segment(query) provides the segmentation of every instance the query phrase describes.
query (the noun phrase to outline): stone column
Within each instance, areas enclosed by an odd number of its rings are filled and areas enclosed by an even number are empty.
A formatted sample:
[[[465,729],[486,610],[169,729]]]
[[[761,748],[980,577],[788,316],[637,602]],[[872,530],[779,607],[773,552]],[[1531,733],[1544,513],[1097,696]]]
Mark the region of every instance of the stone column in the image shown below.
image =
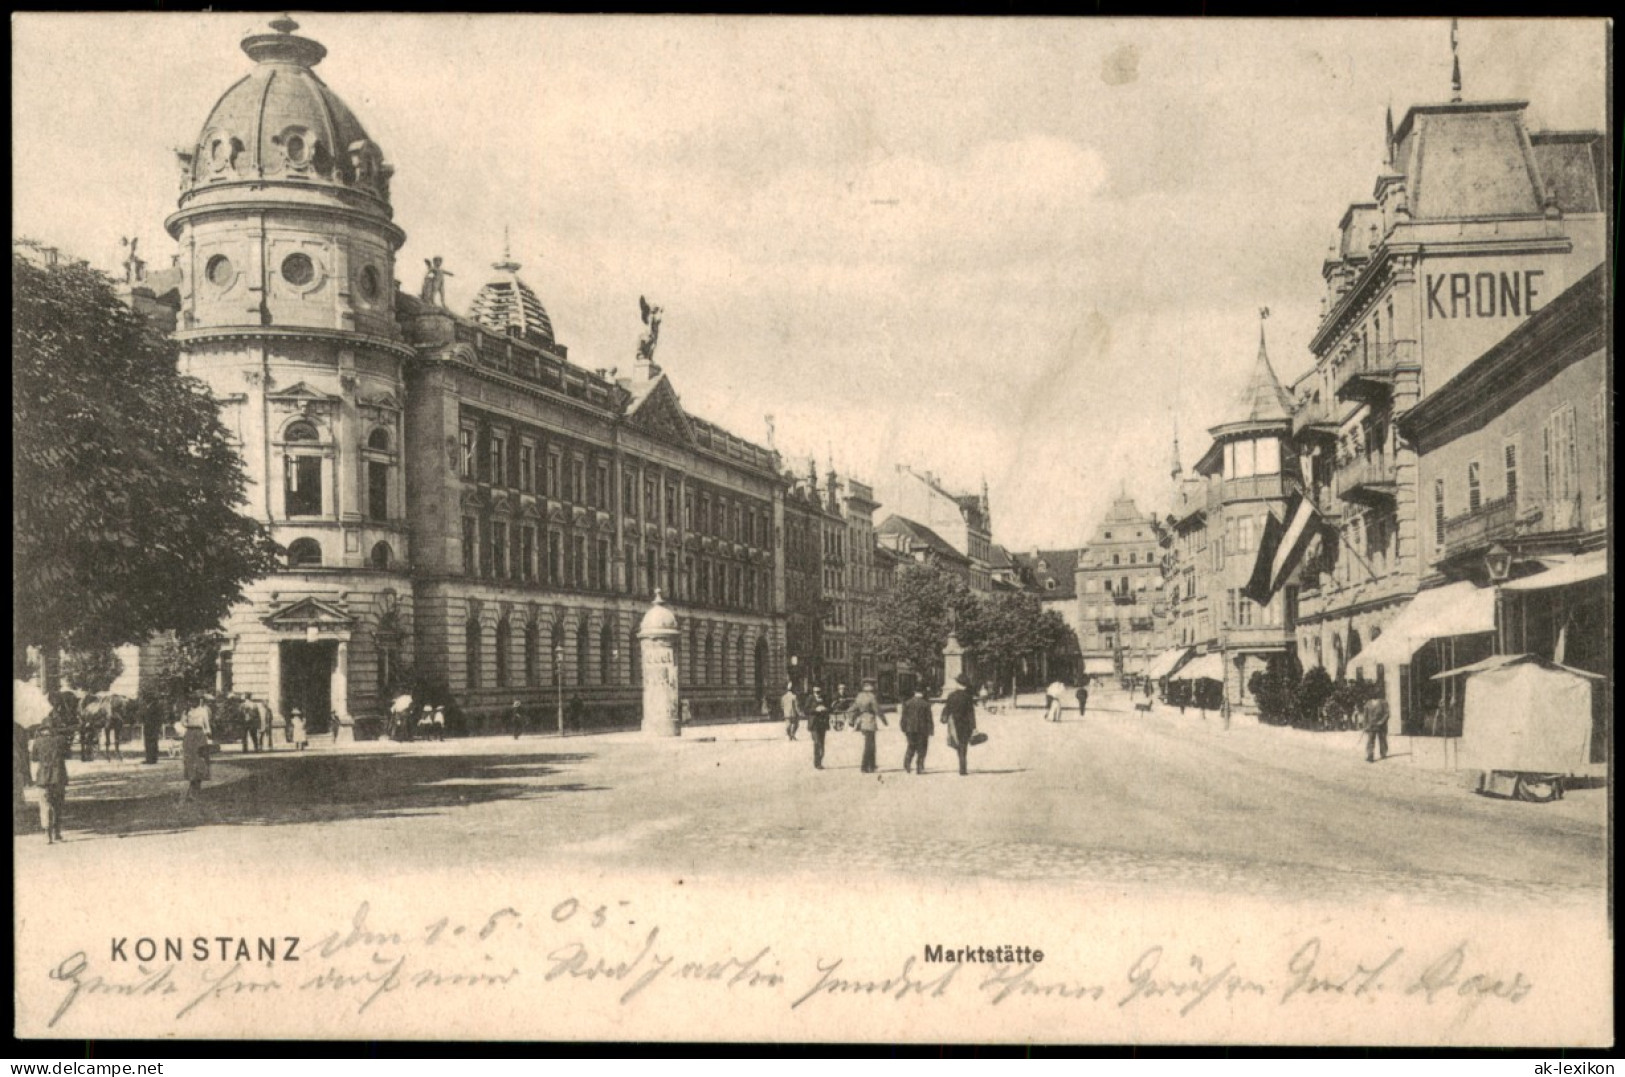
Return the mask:
[[[945,693],[952,690],[949,686],[956,685],[957,680],[964,672],[964,660],[965,650],[954,634],[950,633],[943,650],[944,682],[941,690]],[[928,675],[923,671],[917,671],[922,678]]]
[[[348,682],[349,642],[341,639],[337,644],[335,658],[330,678],[331,709],[337,722],[348,719]]]
[[[272,713],[273,721],[280,720],[282,707],[280,667],[280,651],[281,641],[273,635],[268,642],[267,663],[268,679],[266,701]]]
[[[679,679],[674,648],[679,635],[676,618],[664,604],[661,594],[657,589],[652,605],[642,620],[638,636],[640,642],[643,686],[642,733],[656,737],[672,737],[681,735],[679,700]]]

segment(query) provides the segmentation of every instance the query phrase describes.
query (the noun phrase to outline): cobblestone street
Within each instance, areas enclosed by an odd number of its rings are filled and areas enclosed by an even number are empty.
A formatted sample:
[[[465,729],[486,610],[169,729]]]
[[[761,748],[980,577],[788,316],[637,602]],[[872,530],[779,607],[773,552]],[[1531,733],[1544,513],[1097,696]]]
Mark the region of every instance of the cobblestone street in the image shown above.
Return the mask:
[[[1605,788],[1582,788],[1547,806],[1469,794],[1460,774],[1408,765],[1401,745],[1385,763],[1367,765],[1355,734],[1306,734],[1166,710],[1138,714],[1121,695],[1098,692],[1088,715],[1051,726],[1029,707],[982,718],[991,742],[972,752],[972,775],[962,779],[940,734],[924,777],[901,771],[902,739],[894,727],[881,731],[881,774],[859,775],[860,738],[831,731],[826,771],[812,769],[808,734],[790,744],[778,724],[696,726],[677,741],[649,741],[632,732],[573,738],[489,738],[433,744],[361,743],[248,756],[226,747],[200,803],[182,805],[177,762],[74,765],[65,847],[48,848],[39,834],[18,839],[18,870],[27,874],[49,860],[57,871],[117,872],[119,860],[180,868],[230,862],[341,867],[362,872],[426,869],[449,861],[492,870],[508,863],[667,872],[689,880],[717,874],[988,878],[1010,882],[1051,881],[1087,890],[1226,893],[1320,900],[1404,899],[1418,903],[1595,902],[1605,887]]]

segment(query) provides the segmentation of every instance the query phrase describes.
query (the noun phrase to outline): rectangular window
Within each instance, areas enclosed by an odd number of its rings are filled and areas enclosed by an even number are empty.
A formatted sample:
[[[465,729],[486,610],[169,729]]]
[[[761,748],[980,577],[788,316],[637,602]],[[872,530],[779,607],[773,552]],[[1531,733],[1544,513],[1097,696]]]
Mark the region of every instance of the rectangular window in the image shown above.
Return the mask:
[[[1518,505],[1519,486],[1518,477],[1518,447],[1516,441],[1508,440],[1503,444],[1503,461],[1505,476],[1505,495],[1516,513]]]
[[[645,555],[645,590],[651,597],[659,585],[658,572],[658,552],[653,549],[648,549]]]
[[[1434,484],[1434,504],[1433,508],[1434,528],[1434,545],[1436,550],[1442,550],[1445,541],[1446,501],[1446,485],[1444,479],[1435,479]]]
[[[388,491],[389,464],[374,460],[367,463],[368,488],[368,514],[373,521],[386,521],[389,517]]]
[[[1593,400],[1593,414],[1591,429],[1594,452],[1594,499],[1603,500],[1607,487],[1607,442],[1608,436],[1606,387],[1599,389]]]
[[[547,535],[548,547],[548,582],[551,586],[558,587],[562,586],[563,580],[562,535],[556,531],[549,531]]]
[[[572,459],[570,463],[570,479],[569,500],[574,504],[587,504],[586,477],[587,473],[585,462],[579,459]]]
[[[1547,497],[1554,501],[1567,501],[1577,495],[1578,455],[1575,434],[1575,410],[1573,404],[1566,404],[1554,412],[1546,425],[1545,436],[1547,463]]]
[[[1254,548],[1254,518],[1250,516],[1241,517],[1238,526],[1238,541],[1237,552],[1243,554],[1252,552]]]
[[[665,486],[664,521],[667,527],[677,527],[677,486],[668,482]]]
[[[644,482],[644,507],[643,518],[645,522],[658,523],[657,500],[657,481],[652,478],[646,478]]]
[[[628,594],[636,593],[638,582],[638,575],[637,552],[635,547],[628,545],[624,548],[624,591]]]
[[[637,486],[636,471],[628,467],[623,470],[622,497],[620,510],[626,517],[637,517],[638,509],[636,494]],[[633,576],[629,574],[628,578],[629,586]]]
[[[699,506],[699,511],[702,516],[708,518],[709,508],[709,499],[708,495],[701,494],[697,499],[692,496],[685,501],[683,517],[685,531],[691,532],[695,531],[696,509],[696,501]]]
[[[588,568],[587,564],[586,541],[584,536],[572,536],[571,543],[570,584],[577,588],[584,588],[588,586],[587,573]]]
[[[285,514],[290,517],[301,516],[320,516],[322,511],[322,459],[318,456],[295,456],[287,458],[285,480]]]
[[[479,520],[479,546],[481,563],[480,568],[481,575],[485,577],[491,577],[493,568],[492,555],[493,551],[490,518],[482,517]]]
[[[530,525],[525,525],[522,530],[519,571],[522,579],[526,581],[532,581],[535,577],[536,538],[536,528]]]
[[[535,456],[535,448],[529,444],[522,444],[519,453],[519,490],[528,493],[534,490]]]
[[[472,428],[464,427],[459,430],[459,476],[466,480],[472,480],[476,477],[475,473],[476,447],[476,434]]]
[[[507,439],[503,434],[492,434],[490,440],[490,480],[493,485],[500,486],[506,485],[508,474]]]
[[[611,586],[610,569],[610,542],[602,539],[597,542],[596,555],[594,567],[594,586],[600,590],[609,590]]]
[[[549,452],[547,457],[545,479],[545,496],[557,500],[561,500],[560,484],[561,480],[561,458],[558,452]]]
[[[1480,465],[1478,461],[1469,461],[1467,471],[1468,513],[1476,512],[1480,509],[1482,502],[1480,479]]]
[[[466,574],[471,575],[475,574],[478,542],[476,518],[471,517],[462,517],[462,553],[463,569]]]
[[[508,570],[508,524],[504,521],[494,521],[491,528],[491,538],[492,566],[493,574],[498,578],[505,578],[509,575]]]

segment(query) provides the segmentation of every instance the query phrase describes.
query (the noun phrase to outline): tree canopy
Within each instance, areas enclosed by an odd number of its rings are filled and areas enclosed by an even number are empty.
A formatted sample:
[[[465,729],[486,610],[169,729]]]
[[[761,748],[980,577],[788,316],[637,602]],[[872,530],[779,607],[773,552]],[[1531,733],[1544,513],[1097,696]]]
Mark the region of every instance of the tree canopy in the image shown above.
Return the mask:
[[[162,630],[193,634],[215,628],[248,582],[273,570],[278,550],[261,524],[237,512],[245,502],[246,478],[206,386],[177,372],[174,343],[121,301],[105,275],[82,265],[41,266],[14,253],[13,395],[14,638],[39,647],[87,650],[139,642]]]

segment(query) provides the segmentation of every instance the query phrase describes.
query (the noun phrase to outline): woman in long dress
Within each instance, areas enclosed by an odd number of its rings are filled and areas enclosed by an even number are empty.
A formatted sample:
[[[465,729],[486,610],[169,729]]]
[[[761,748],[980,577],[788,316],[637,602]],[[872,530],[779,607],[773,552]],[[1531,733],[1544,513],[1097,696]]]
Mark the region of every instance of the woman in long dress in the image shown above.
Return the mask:
[[[182,745],[184,775],[189,785],[183,797],[183,804],[201,793],[202,783],[210,778],[211,770],[208,752],[211,736],[211,717],[206,698],[199,697],[191,708],[185,712],[181,722],[184,731]]]

